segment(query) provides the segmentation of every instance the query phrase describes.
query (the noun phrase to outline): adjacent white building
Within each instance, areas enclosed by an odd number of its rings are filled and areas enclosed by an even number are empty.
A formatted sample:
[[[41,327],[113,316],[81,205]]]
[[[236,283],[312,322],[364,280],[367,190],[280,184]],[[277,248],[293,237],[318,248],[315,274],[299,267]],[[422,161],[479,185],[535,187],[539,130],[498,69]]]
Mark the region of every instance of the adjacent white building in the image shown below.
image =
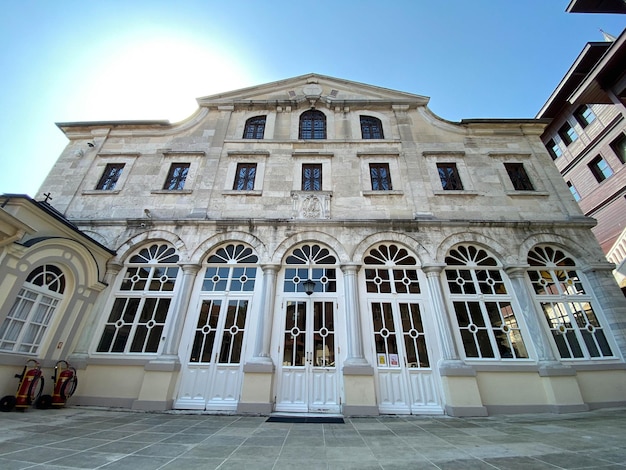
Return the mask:
[[[78,368],[79,386],[72,403],[157,410],[174,408],[268,414],[272,412],[320,412],[349,414],[447,414],[459,416],[542,411],[563,412],[626,404],[624,299],[591,229],[595,221],[582,215],[540,138],[547,122],[533,119],[486,119],[449,122],[431,113],[425,97],[315,74],[308,75],[198,99],[199,111],[181,123],[154,121],[59,123],[70,142],[40,189],[53,198],[45,203],[67,219],[83,241],[85,264],[94,249],[107,265],[96,274],[99,292],[86,300],[83,280],[62,250],[50,257],[27,255],[54,235],[5,230],[0,262],[4,278],[0,285],[0,373],[6,394],[14,388],[15,367],[31,356],[49,368],[61,355]],[[50,284],[33,282],[36,269],[54,272],[66,280],[64,292],[55,292],[58,302],[43,322],[21,299],[30,291],[49,290]],[[5,195],[4,211],[23,199]],[[42,333],[33,340],[26,332],[35,322]]]

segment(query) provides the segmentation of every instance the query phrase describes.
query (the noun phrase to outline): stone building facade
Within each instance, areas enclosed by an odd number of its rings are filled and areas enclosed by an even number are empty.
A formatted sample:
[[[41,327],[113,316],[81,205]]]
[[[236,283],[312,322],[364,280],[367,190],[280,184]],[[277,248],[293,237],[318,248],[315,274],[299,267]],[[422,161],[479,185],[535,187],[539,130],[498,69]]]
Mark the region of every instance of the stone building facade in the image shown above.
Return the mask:
[[[532,119],[443,120],[428,110],[426,97],[311,73],[290,79],[198,99],[199,111],[180,124],[161,121],[58,123],[70,142],[40,189],[52,195],[54,207],[88,238],[112,251],[98,280],[103,287],[90,309],[68,321],[63,297],[35,354],[50,362],[58,325],[72,323],[67,359],[78,368],[79,386],[73,403],[155,410],[175,408],[245,413],[442,414],[461,416],[508,412],[575,411],[623,403],[626,390],[624,300],[591,229],[595,222],[582,214],[539,138],[547,123]],[[1,345],[6,328],[0,332],[0,359],[6,377],[17,351]],[[14,295],[0,309],[0,324],[15,318]],[[25,282],[24,275],[12,281],[13,287]]]

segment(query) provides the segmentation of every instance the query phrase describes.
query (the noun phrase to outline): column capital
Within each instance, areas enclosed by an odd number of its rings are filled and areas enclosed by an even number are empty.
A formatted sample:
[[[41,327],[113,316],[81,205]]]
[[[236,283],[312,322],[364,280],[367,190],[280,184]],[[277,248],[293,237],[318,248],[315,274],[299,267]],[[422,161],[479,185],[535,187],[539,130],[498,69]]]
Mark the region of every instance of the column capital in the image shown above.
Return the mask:
[[[504,267],[505,273],[511,278],[520,278],[524,277],[530,265],[526,264],[522,264],[520,265],[508,265]]]
[[[607,261],[602,261],[595,263],[589,263],[581,267],[582,272],[586,274],[593,272],[600,271],[612,272],[616,268],[615,264]]]
[[[427,263],[423,265],[422,264],[422,268],[423,272],[427,274],[427,276],[437,275],[440,274],[447,265],[444,263]]]
[[[341,271],[345,274],[353,273],[356,274],[360,269],[362,265],[361,264],[353,263],[345,263],[340,265],[340,267]]]
[[[117,261],[110,261],[106,263],[107,272],[114,275],[117,275],[121,270],[124,266],[124,264]]]
[[[182,262],[184,263],[178,263],[178,264],[185,274],[195,275],[200,270],[201,266],[200,264],[192,263],[186,263]]]
[[[281,266],[280,264],[271,264],[267,263],[269,264],[260,264],[260,266],[263,272],[277,272],[280,270]]]

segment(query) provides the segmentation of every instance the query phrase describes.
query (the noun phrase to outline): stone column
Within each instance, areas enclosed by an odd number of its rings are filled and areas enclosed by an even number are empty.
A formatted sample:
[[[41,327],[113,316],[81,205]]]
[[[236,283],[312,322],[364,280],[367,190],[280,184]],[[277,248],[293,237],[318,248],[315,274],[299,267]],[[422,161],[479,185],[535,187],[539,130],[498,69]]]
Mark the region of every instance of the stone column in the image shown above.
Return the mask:
[[[348,349],[348,353],[343,365],[356,366],[369,366],[368,362],[364,357],[363,350],[362,331],[360,319],[360,311],[358,302],[357,279],[357,273],[360,267],[359,265],[345,264],[340,266],[343,273],[345,306]]]
[[[258,310],[258,320],[254,344],[253,357],[245,363],[243,369],[244,375],[240,399],[237,405],[237,412],[241,414],[269,414],[272,409],[272,398],[274,365],[270,355],[270,346],[275,304],[276,280],[280,265],[267,264],[261,266],[263,273],[261,297]]]
[[[357,274],[360,266],[355,264],[343,264],[341,268],[343,276],[345,314],[347,334],[347,357],[343,364],[343,384],[345,396],[343,411],[345,415],[379,415],[376,399],[376,391],[374,373],[374,369],[364,357],[361,321],[361,312],[358,301],[358,289]]]
[[[614,263],[598,263],[584,268],[583,271],[603,313],[607,323],[601,323],[601,324],[608,336],[612,335],[623,356],[626,356],[626,313],[626,304],[623,294],[612,273],[615,268]],[[613,351],[616,355],[618,351]]]
[[[537,352],[539,380],[545,391],[547,403],[555,412],[576,412],[585,411],[589,408],[585,403],[576,376],[576,370],[568,365],[563,364],[555,354],[550,341],[549,334],[541,323],[545,321],[543,312],[535,306],[533,293],[529,284],[526,280],[527,265],[505,267],[505,271],[511,281],[513,292],[517,299],[530,334],[530,338],[524,338],[532,341]]]
[[[174,299],[174,305],[172,309],[172,313],[174,317],[170,319],[170,327],[167,334],[162,352],[158,359],[160,361],[170,361],[179,362],[178,353],[182,332],[189,307],[194,282],[197,274],[201,266],[197,264],[183,264],[179,264],[182,271],[182,279],[179,280],[180,284],[177,296]]]
[[[80,369],[86,368],[86,363],[89,353],[89,347],[92,342],[96,326],[99,324],[98,319],[101,314],[108,315],[104,310],[113,289],[113,285],[118,274],[124,266],[116,262],[109,262],[102,282],[108,286],[99,294],[97,299],[89,312],[89,317],[81,334],[75,350],[71,355],[69,359],[73,366]]]
[[[429,295],[431,299],[431,304],[433,311],[433,316],[437,325],[442,348],[442,361],[460,361],[451,327],[450,321],[443,295],[441,281],[441,274],[446,265],[444,264],[425,264],[422,268],[427,277]]]
[[[254,354],[250,362],[252,363],[273,365],[270,355],[271,334],[273,321],[275,302],[276,283],[277,273],[280,269],[280,265],[261,265],[263,271],[262,290],[260,302],[260,308],[256,333],[255,340]]]
[[[541,324],[543,313],[536,310],[533,299],[533,295],[525,281],[527,266],[509,266],[504,269],[511,282],[513,289],[513,293],[517,299],[521,309],[521,313],[529,330],[530,338],[524,338],[532,341],[538,354],[538,361],[541,363],[554,363],[558,361],[553,351],[550,340],[546,331],[542,324]]]
[[[442,352],[442,356],[438,364],[438,370],[442,381],[443,403],[446,414],[453,416],[487,416],[487,409],[482,403],[482,398],[476,376],[476,371],[472,366],[468,365],[460,358],[452,330],[449,314],[444,299],[441,274],[446,264],[423,264],[422,269],[426,274],[429,294],[433,311],[433,316],[438,329]]]

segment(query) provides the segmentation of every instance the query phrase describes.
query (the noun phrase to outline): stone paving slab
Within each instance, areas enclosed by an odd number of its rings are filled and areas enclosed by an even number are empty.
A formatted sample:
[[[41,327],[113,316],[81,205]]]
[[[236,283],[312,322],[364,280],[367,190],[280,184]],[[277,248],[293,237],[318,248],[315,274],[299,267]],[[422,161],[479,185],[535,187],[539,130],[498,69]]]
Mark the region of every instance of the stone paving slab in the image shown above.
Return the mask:
[[[209,414],[177,411],[156,413],[87,407],[69,407],[55,410],[28,409],[22,412],[0,413],[0,470],[34,469],[41,470],[96,469],[111,470],[278,469],[390,469],[491,470],[596,469],[607,470],[626,469],[626,408],[557,415],[553,414],[509,415],[475,418],[407,416],[391,416],[347,418],[345,424],[295,423],[267,423],[265,417]]]

